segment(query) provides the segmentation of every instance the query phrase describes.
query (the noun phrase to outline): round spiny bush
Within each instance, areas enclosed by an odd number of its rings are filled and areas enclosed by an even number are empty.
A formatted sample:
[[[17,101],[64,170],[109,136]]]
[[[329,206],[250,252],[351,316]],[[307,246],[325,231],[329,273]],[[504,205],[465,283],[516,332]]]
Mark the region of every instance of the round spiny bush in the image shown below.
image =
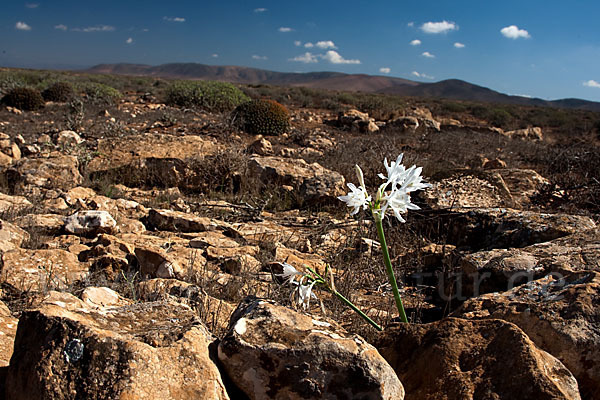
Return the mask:
[[[66,82],[56,82],[50,86],[45,90],[42,93],[43,98],[47,101],[60,102],[66,102],[71,100],[74,96],[74,91],[73,87],[70,83]]]
[[[290,116],[288,111],[283,105],[271,100],[257,99],[245,103],[237,107],[232,114],[232,119],[233,123],[245,131],[250,134],[275,135],[279,135],[287,132],[290,126]]]
[[[45,103],[41,93],[35,89],[23,87],[19,87],[8,91],[2,99],[3,104],[23,110],[27,111],[36,110],[44,107]]]
[[[230,83],[213,81],[179,81],[172,84],[166,91],[166,104],[176,106],[189,108],[196,107],[211,112],[227,112],[232,110],[239,105],[250,99],[239,89]]]

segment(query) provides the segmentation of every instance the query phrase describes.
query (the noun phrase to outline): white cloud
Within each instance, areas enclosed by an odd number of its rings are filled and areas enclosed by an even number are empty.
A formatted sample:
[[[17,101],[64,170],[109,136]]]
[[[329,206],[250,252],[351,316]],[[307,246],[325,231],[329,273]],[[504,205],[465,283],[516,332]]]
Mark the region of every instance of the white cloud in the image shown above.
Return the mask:
[[[26,7],[32,9],[38,8],[40,4],[38,3],[26,3]]]
[[[407,22],[407,27],[414,27],[414,22],[409,22],[408,24]]]
[[[97,25],[99,26],[95,26],[83,28],[75,28],[71,29],[74,31],[87,32],[105,32],[114,31],[115,27],[107,25]]]
[[[298,40],[296,40],[295,42],[294,40],[294,45],[298,47],[302,45],[302,42]]]
[[[323,59],[328,61],[333,64],[361,64],[360,60],[356,59],[344,59],[340,54],[333,50],[329,50],[326,54],[321,56]]]
[[[304,44],[305,49],[306,48],[310,48],[314,47],[314,44],[310,42],[308,42]]]
[[[58,24],[60,25],[55,25],[54,28],[60,30],[65,31],[69,28],[67,26],[63,24]]]
[[[320,41],[316,43],[316,47],[320,48],[321,49],[326,49],[328,48],[337,49],[333,41]]]
[[[133,42],[133,40],[130,36],[125,42],[128,44],[132,44]]]
[[[267,11],[267,9],[265,8],[258,8],[254,9],[254,12],[257,13],[262,13]]]
[[[508,38],[512,39],[525,38],[529,38],[531,37],[529,33],[525,30],[523,29],[519,29],[516,25],[512,25],[502,28],[500,31],[502,35]]]
[[[445,20],[441,22],[427,22],[423,24],[420,28],[423,32],[433,34],[446,33],[453,30],[458,30],[459,27],[453,22],[449,22]]]
[[[427,51],[426,51],[422,53],[422,57],[423,56],[427,58],[435,58],[435,55],[434,55]]]
[[[165,16],[164,15],[163,20],[170,22],[185,22],[186,20],[185,18],[181,17],[169,17]]]
[[[455,42],[454,45],[455,48],[464,48],[465,46],[465,44],[459,42]]]
[[[266,56],[252,55],[252,59],[259,60],[266,60],[269,58]]]
[[[434,77],[426,74],[417,72],[418,71],[413,71],[411,74],[416,77],[420,78],[429,79],[434,79]]]
[[[380,73],[389,74],[391,71],[392,70],[388,67],[383,67],[379,69],[379,71]]]
[[[317,57],[311,53],[307,52],[303,54],[290,59],[289,60],[289,61],[293,61],[300,62],[308,64],[309,63],[317,63],[318,61]]]
[[[15,24],[15,28],[18,30],[29,31],[32,29],[31,26],[30,26],[24,22],[20,21],[19,21]]]
[[[420,40],[416,39],[410,42],[410,45],[415,46],[421,45],[422,42]]]
[[[281,27],[277,30],[280,32],[291,32],[293,29],[289,27]]]
[[[220,56],[216,53],[214,53],[210,56],[213,58],[217,58]]]
[[[600,82],[598,82],[594,80],[589,80],[585,82],[584,81],[583,85],[588,87],[599,88],[600,88]]]

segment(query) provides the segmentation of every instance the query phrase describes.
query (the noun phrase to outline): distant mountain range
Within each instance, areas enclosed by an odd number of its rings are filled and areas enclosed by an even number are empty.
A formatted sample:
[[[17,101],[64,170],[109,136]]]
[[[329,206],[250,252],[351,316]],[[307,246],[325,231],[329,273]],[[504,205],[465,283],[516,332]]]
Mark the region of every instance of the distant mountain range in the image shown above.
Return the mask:
[[[334,72],[286,73],[238,66],[215,66],[193,63],[173,63],[156,66],[119,63],[121,64],[101,64],[84,71],[92,73],[152,76],[166,78],[210,80],[224,81],[243,84],[263,84],[285,86],[299,86],[322,89],[394,94],[405,96],[425,97],[534,106],[544,106],[582,109],[600,112],[600,103],[578,99],[564,99],[549,101],[542,99],[508,95],[461,80],[453,79],[432,83],[423,83],[399,78],[361,74],[349,74]]]

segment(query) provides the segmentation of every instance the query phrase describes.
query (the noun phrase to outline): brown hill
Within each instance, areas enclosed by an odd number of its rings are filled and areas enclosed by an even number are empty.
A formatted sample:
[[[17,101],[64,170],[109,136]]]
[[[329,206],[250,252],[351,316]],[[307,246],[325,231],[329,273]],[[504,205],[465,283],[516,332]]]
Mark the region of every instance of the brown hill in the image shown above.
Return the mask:
[[[193,63],[172,63],[155,66],[136,64],[102,64],[93,67],[85,72],[111,74],[153,76],[167,78],[210,80],[226,81],[243,84],[263,84],[287,86],[299,86],[322,89],[394,94],[406,96],[441,98],[459,100],[517,104],[521,105],[584,109],[592,111],[600,111],[600,103],[578,99],[565,99],[550,101],[534,98],[507,95],[490,89],[460,80],[453,79],[432,83],[423,83],[400,78],[359,74],[348,74],[336,72],[287,73],[237,66],[215,66]]]

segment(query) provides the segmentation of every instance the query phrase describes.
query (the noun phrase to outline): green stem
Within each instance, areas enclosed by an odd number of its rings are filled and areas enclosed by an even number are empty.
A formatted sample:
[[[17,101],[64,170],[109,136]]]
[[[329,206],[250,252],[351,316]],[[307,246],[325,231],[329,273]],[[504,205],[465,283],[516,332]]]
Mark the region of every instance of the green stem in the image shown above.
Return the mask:
[[[333,288],[332,293],[335,295],[347,305],[354,311],[358,314],[366,321],[376,329],[383,332],[383,328],[382,328],[375,322],[369,317],[359,309],[351,302],[347,299],[341,294],[335,290]]]
[[[391,285],[396,304],[401,322],[407,323],[408,321],[401,298],[399,292],[397,283],[394,274],[384,233],[382,221],[381,217],[376,212],[372,212],[374,217],[381,246],[383,254],[384,262],[389,281]]]

